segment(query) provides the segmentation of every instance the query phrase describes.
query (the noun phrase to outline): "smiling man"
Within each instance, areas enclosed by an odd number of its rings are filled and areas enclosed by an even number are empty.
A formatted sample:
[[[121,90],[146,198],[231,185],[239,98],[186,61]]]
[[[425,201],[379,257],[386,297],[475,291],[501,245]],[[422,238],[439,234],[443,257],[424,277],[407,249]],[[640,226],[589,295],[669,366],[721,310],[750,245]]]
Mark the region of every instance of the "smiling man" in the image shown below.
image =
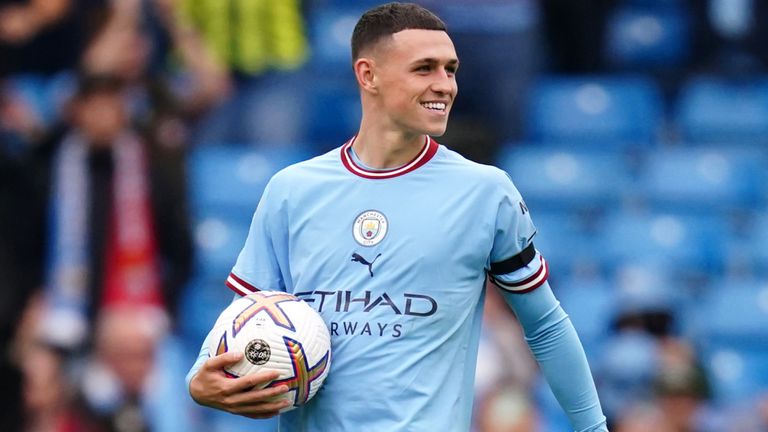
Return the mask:
[[[414,4],[390,3],[370,10],[361,17],[352,36],[353,69],[360,91],[363,114],[358,134],[334,151],[284,169],[271,179],[256,210],[246,243],[226,283],[240,296],[259,290],[285,291],[305,299],[323,316],[332,334],[333,365],[323,388],[308,404],[279,416],[280,431],[322,432],[469,431],[471,419],[474,375],[487,277],[494,282],[523,325],[526,338],[557,398],[577,431],[606,431],[604,418],[581,344],[570,321],[547,284],[548,266],[532,241],[536,231],[522,198],[504,171],[471,162],[433,140],[444,133],[457,90],[455,75],[460,63],[443,21],[427,10]],[[242,357],[232,352],[211,358],[204,347],[188,376],[190,393],[198,403],[254,418],[273,417],[285,404],[270,402],[270,397],[290,390],[283,386],[259,388],[277,378],[270,371],[234,379],[226,379],[222,369]]]

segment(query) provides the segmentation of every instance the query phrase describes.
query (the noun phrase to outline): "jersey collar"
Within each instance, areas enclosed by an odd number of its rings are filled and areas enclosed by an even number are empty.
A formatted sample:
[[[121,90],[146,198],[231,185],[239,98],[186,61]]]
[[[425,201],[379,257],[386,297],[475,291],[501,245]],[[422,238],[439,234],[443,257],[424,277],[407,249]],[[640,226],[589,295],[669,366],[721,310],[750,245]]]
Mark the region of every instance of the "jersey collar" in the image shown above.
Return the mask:
[[[343,164],[349,171],[358,176],[369,179],[386,179],[401,176],[417,169],[427,163],[437,152],[439,145],[430,137],[426,135],[424,145],[422,149],[414,159],[402,166],[397,168],[384,170],[372,170],[360,166],[350,155],[350,150],[355,140],[356,135],[341,147],[341,159]]]

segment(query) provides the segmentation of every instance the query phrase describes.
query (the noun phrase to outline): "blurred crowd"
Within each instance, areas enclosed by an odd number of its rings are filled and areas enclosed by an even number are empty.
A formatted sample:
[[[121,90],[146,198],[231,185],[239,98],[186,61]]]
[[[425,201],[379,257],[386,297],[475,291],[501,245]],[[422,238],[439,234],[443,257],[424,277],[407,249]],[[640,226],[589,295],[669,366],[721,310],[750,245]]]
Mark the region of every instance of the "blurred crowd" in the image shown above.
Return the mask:
[[[248,421],[194,406],[182,381],[212,320],[231,297],[223,282],[235,257],[260,191],[254,187],[286,163],[336,147],[352,135],[359,120],[356,88],[349,69],[349,34],[360,13],[378,2],[333,0],[0,0],[0,381],[0,429],[11,431],[80,431],[275,430],[275,421]],[[729,275],[763,289],[754,297],[750,287],[731,291],[748,294],[738,322],[747,322],[755,305],[768,317],[768,258],[760,268],[749,255],[733,258],[719,273],[709,260],[683,268],[691,254],[668,255],[646,243],[643,250],[598,260],[596,249],[613,251],[621,236],[606,248],[595,240],[611,206],[637,207],[631,193],[606,202],[603,196],[578,195],[581,205],[565,203],[577,159],[562,158],[586,140],[594,147],[619,148],[622,175],[631,175],[655,150],[683,149],[683,159],[691,159],[685,145],[673,143],[678,133],[670,108],[691,76],[705,74],[738,83],[763,79],[768,68],[768,7],[759,0],[420,0],[446,20],[463,65],[458,76],[460,92],[447,135],[439,141],[478,161],[506,168],[526,198],[541,232],[540,250],[552,261],[552,284],[583,339],[612,432],[768,431],[768,366],[768,330],[760,323],[742,333],[695,333],[717,315],[691,320],[691,309],[730,296]],[[489,288],[476,379],[475,431],[480,432],[567,431],[567,422],[538,373],[515,318]],[[613,145],[628,138],[604,127],[613,118],[568,122],[566,108],[546,111],[539,128],[530,96],[546,77],[576,81],[577,107],[592,115],[610,111],[610,86],[598,83],[626,75],[641,76],[658,89],[661,112],[648,137],[630,136],[631,145]],[[743,238],[758,236],[744,227],[758,224],[768,189],[745,206],[721,211]],[[765,158],[768,140],[768,90],[761,102],[767,128],[749,137],[751,151]],[[228,192],[247,205],[234,211],[226,207],[212,220],[208,195],[215,201]],[[533,175],[504,162],[505,153],[522,160],[530,149],[541,165]],[[700,342],[721,335],[730,344],[735,334],[747,342],[720,352]],[[553,199],[535,189],[547,173],[561,179]],[[721,384],[739,363],[750,391]],[[251,189],[229,190],[218,181],[238,177]],[[596,241],[584,249],[578,238],[552,238],[577,232]],[[596,183],[623,186],[616,178],[599,178]],[[630,117],[628,129],[647,119]],[[210,255],[212,249],[230,247],[223,255]],[[637,218],[619,220],[622,229]],[[203,168],[221,158],[215,170]],[[553,133],[546,125],[565,127]]]

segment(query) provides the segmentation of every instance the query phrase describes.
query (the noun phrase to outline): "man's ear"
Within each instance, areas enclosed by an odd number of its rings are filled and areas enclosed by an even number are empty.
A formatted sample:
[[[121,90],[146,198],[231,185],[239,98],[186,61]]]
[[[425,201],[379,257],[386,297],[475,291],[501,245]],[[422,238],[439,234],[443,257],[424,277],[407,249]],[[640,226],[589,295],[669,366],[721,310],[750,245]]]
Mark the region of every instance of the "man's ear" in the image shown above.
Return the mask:
[[[356,59],[353,65],[354,73],[359,86],[364,91],[376,94],[378,89],[377,77],[375,71],[375,63],[373,59],[363,57]]]

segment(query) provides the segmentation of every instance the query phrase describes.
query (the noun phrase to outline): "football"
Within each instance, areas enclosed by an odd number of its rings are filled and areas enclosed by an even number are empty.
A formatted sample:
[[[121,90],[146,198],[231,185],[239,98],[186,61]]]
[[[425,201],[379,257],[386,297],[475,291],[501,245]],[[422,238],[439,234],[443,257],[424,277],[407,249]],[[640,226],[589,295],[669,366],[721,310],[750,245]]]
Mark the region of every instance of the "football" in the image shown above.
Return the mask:
[[[318,392],[328,374],[331,363],[330,336],[327,326],[317,311],[304,301],[288,293],[272,291],[263,291],[250,294],[234,301],[220,314],[212,330],[209,349],[212,356],[238,350],[244,354],[243,359],[225,371],[230,377],[240,377],[267,369],[280,371],[280,377],[266,386],[288,385],[289,391],[277,399],[289,399],[293,404],[281,411],[288,411],[306,403]]]

